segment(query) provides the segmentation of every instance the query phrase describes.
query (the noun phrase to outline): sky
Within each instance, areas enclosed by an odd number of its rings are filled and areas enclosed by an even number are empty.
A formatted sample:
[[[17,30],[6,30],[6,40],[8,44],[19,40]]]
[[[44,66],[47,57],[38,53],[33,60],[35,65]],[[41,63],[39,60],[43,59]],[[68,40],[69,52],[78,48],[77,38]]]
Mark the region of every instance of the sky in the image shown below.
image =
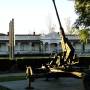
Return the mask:
[[[7,33],[9,30],[9,23],[12,18],[14,18],[14,22],[15,22],[14,26],[15,30],[15,34],[32,34],[34,32],[38,33],[36,34],[43,33],[47,33],[49,32],[49,28],[48,28],[51,24],[51,26],[55,26],[56,27],[55,31],[57,32],[59,31],[59,27],[56,15],[52,1],[53,0],[0,0],[0,33]],[[61,22],[65,30],[66,30],[66,24],[65,26],[66,22],[65,23],[66,19],[66,18],[70,18],[70,21],[72,25],[77,17],[76,13],[75,15],[74,6],[74,2],[69,0],[55,0]]]

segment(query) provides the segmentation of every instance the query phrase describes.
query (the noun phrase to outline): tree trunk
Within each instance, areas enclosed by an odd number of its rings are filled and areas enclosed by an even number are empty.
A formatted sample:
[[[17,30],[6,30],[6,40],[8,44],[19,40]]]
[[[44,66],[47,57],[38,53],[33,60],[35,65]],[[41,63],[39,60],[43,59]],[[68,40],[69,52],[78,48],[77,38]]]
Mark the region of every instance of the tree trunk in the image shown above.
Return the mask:
[[[86,52],[85,51],[85,45],[86,44],[82,43],[82,53]]]

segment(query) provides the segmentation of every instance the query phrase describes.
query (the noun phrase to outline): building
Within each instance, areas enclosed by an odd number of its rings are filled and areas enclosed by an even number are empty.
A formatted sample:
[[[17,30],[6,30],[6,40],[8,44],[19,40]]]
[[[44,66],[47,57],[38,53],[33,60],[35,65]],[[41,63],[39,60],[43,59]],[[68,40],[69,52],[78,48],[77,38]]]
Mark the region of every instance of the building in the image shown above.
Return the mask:
[[[48,33],[50,34],[45,35],[37,34],[39,35],[35,34],[35,32],[32,34],[22,34],[24,35],[19,34],[15,35],[15,41],[14,50],[14,54],[28,54],[39,53],[37,54],[41,53],[45,53],[60,52],[62,50],[61,47],[61,38],[59,33],[53,31],[53,32]],[[0,34],[0,55],[5,54],[9,54],[9,35],[7,34]],[[75,49],[75,52],[79,54],[83,53],[82,52],[82,44],[80,43],[79,36],[77,35],[66,35],[66,36],[70,41]],[[90,36],[89,38],[87,46],[86,44],[85,47],[85,53],[90,53]]]
[[[14,52],[16,54],[32,53],[39,53],[40,51],[40,43],[41,43],[40,39],[40,35],[35,35],[35,32],[33,35],[29,34],[25,35],[18,35],[20,34],[16,35],[15,34],[15,39]],[[0,54],[9,54],[9,35],[7,34],[8,35],[2,34],[0,36]]]

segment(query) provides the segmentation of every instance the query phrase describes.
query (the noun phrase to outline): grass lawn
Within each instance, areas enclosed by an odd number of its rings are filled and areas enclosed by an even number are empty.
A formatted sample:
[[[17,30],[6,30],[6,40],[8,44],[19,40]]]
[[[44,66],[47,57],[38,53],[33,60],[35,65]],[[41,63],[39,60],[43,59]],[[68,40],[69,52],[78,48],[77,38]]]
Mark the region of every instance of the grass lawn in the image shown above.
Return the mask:
[[[0,90],[12,90],[5,87],[1,86],[0,86]]]
[[[13,81],[21,80],[25,80],[27,78],[24,76],[7,76],[5,77],[0,77],[0,82],[4,82]],[[11,89],[1,86],[0,85],[0,90],[11,90]]]
[[[24,76],[7,76],[5,77],[0,77],[0,82],[4,82],[11,81],[24,80],[27,78]],[[2,90],[1,88],[0,90]]]

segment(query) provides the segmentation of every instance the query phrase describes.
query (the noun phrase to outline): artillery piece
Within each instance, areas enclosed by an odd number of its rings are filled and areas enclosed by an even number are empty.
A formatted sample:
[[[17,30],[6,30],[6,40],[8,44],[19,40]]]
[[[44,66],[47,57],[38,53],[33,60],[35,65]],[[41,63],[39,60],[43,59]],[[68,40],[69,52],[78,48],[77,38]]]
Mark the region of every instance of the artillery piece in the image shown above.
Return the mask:
[[[52,2],[53,2],[56,13],[60,28],[61,35],[62,37],[61,43],[62,49],[63,52],[58,55],[59,54],[55,54],[55,58],[48,64],[44,64],[44,66],[43,64],[44,68],[40,68],[36,70],[41,72],[38,73],[40,74],[36,74],[32,75],[34,79],[35,78],[39,78],[46,77],[48,81],[48,78],[56,78],[56,79],[60,77],[69,77],[82,78],[82,73],[78,67],[78,72],[76,67],[76,69],[73,69],[73,65],[74,66],[79,63],[79,61],[76,56],[75,51],[71,43],[68,39],[69,38],[66,38],[64,30],[61,24],[61,23],[57,9],[55,2],[55,0],[52,0]],[[63,65],[63,69],[62,67]],[[44,70],[44,74],[43,72]]]
[[[57,68],[61,68],[61,66],[62,66],[64,70],[69,70],[69,72],[73,65],[75,65],[77,63],[79,63],[79,61],[77,57],[76,56],[75,51],[71,43],[65,35],[65,33],[61,23],[57,9],[55,2],[55,0],[52,0],[55,10],[59,25],[60,31],[61,35],[60,33],[61,37],[61,42],[62,52],[58,54],[56,52],[55,57],[50,63],[49,65],[48,63],[48,67]]]
[[[60,30],[62,38],[61,43],[62,49],[63,51],[61,55],[61,53],[59,54],[56,53],[55,56],[55,58],[51,60],[51,61],[48,65],[47,63],[42,66],[45,68],[40,67],[42,68],[38,68],[35,70],[38,74],[39,71],[39,73],[39,75],[36,74],[35,77],[42,77],[47,75],[48,73],[48,77],[50,74],[51,76],[53,72],[53,77],[54,75],[57,76],[54,74],[59,73],[58,76],[58,77],[63,76],[64,73],[64,75],[67,74],[71,74],[72,72],[71,68],[73,64],[74,66],[75,62],[75,57],[74,59],[75,52],[74,54],[75,51],[72,45],[68,39],[69,38],[66,38],[64,30],[61,24],[61,23],[57,9],[55,2],[55,0],[52,0],[56,13],[58,20],[60,28]],[[65,72],[66,70],[70,72]],[[40,74],[40,73],[44,73],[42,74]],[[78,77],[77,74],[76,77]],[[63,65],[63,69],[62,67]],[[67,76],[69,75],[67,75],[65,75]]]

